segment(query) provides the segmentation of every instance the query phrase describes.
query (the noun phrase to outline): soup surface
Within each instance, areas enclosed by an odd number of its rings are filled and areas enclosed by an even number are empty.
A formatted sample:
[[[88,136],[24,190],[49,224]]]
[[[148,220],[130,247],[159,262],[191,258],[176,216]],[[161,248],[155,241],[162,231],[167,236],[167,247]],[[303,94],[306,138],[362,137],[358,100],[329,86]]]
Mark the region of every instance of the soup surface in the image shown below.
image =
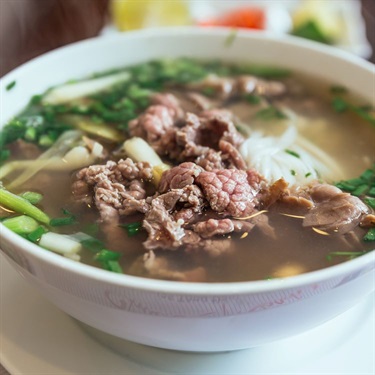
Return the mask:
[[[2,165],[0,169],[0,213],[3,224],[23,237],[63,256],[111,271],[144,277],[180,281],[226,282],[258,280],[290,276],[323,268],[354,258],[374,249],[375,233],[375,181],[374,152],[375,146],[374,111],[372,107],[351,96],[347,89],[311,79],[279,68],[177,59],[151,62],[99,74],[52,88],[43,94],[33,97],[25,110],[3,127],[0,138]]]

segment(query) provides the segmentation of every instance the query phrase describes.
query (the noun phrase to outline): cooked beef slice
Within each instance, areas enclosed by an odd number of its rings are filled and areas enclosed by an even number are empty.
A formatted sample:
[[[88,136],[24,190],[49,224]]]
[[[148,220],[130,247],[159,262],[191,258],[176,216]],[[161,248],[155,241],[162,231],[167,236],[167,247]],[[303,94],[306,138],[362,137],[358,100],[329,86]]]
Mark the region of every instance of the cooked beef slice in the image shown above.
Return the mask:
[[[184,118],[184,111],[178,99],[173,94],[169,93],[157,93],[152,95],[151,99],[151,103],[154,105],[160,105],[166,107],[169,111],[171,115],[174,119],[176,121],[180,120]]]
[[[244,171],[233,169],[224,169],[222,170],[214,170],[210,172],[206,171],[202,172],[196,179],[197,184],[202,188],[202,190],[212,209],[217,212],[234,217],[244,217],[250,215],[256,211],[255,207],[258,203],[257,195],[259,192],[259,185],[250,186],[247,173]]]
[[[178,165],[163,173],[158,189],[160,193],[164,193],[171,189],[179,189],[194,184],[196,177],[204,170],[194,163],[190,162],[186,162]]]
[[[254,224],[250,222],[236,220],[232,220],[228,218],[224,219],[212,219],[204,221],[199,222],[193,225],[194,232],[199,234],[203,238],[210,238],[219,235],[225,235],[234,232],[248,232],[254,228]]]
[[[129,215],[138,211],[144,213],[149,209],[149,205],[146,201],[146,181],[151,180],[152,176],[152,167],[147,163],[134,163],[130,158],[117,162],[109,161],[104,165],[94,165],[80,170],[76,175],[76,180],[73,184],[72,188],[73,194],[77,200],[81,200],[87,203],[91,202],[90,193],[93,192],[93,199],[103,221],[117,221],[120,215]]]
[[[358,198],[347,193],[342,192],[340,189],[331,185],[323,184],[317,184],[311,188],[310,193],[312,199],[314,203],[314,207],[309,210],[305,216],[303,223],[303,227],[314,227],[326,231],[342,234],[352,231],[360,223],[363,216],[369,212],[368,207]]]

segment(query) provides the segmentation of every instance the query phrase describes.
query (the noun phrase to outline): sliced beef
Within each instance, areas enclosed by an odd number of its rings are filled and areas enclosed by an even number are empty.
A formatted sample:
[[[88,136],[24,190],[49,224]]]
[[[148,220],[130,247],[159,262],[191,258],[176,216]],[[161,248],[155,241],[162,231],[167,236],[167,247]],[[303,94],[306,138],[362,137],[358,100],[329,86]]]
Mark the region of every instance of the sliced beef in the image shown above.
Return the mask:
[[[117,163],[113,161],[109,161],[104,165],[94,165],[83,169],[78,172],[76,176],[76,180],[73,184],[73,194],[76,199],[89,203],[91,199],[89,194],[93,194],[93,200],[100,213],[102,221],[117,221],[119,216],[132,214],[138,211],[144,213],[149,209],[149,205],[146,201],[146,182],[152,178],[152,167],[147,163],[135,163],[130,159],[121,160]]]
[[[201,173],[196,179],[197,183],[202,189],[212,209],[217,212],[235,217],[242,217],[250,215],[256,211],[255,206],[258,206],[258,201],[257,196],[259,192],[259,187],[250,185],[245,171],[233,169],[224,169],[222,170],[215,170],[211,172],[206,171]]]
[[[248,232],[254,228],[254,224],[246,221],[233,220],[228,218],[224,219],[210,219],[206,221],[199,222],[193,225],[193,230],[197,233],[203,238],[210,238],[219,235],[225,235],[234,232],[239,232],[241,233]]]
[[[194,184],[196,177],[204,170],[194,163],[190,162],[185,162],[163,173],[160,183],[158,188],[160,193],[164,193],[171,189],[180,189],[190,185]]]
[[[331,185],[323,184],[317,184],[311,188],[310,193],[314,203],[314,207],[309,210],[303,221],[303,227],[314,227],[326,231],[343,234],[353,230],[361,222],[361,218],[369,211],[366,205],[358,198],[347,193],[342,192],[340,189]]]
[[[179,101],[176,97],[176,96],[170,93],[157,93],[152,95],[151,99],[151,103],[154,105],[160,105],[166,107],[169,111],[172,117],[176,120],[180,120],[184,118],[184,110],[183,110]]]
[[[210,100],[205,96],[195,92],[191,92],[187,94],[187,97],[194,105],[199,111],[204,111],[209,109],[213,107],[213,104],[211,100]]]
[[[175,147],[175,129],[174,125],[176,119],[174,111],[163,105],[154,105],[149,107],[146,111],[137,118],[129,122],[129,131],[130,135],[140,137],[146,140],[159,155],[168,155]]]

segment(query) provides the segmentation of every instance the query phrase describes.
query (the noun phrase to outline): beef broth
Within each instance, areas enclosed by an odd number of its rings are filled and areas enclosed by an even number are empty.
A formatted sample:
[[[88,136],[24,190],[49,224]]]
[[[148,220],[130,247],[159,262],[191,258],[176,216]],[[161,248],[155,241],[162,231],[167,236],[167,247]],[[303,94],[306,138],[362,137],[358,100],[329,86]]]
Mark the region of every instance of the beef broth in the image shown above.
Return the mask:
[[[178,281],[228,282],[258,280],[290,276],[331,266],[373,250],[372,232],[375,225],[373,211],[375,172],[371,167],[375,142],[374,129],[364,120],[345,109],[335,112],[330,103],[332,97],[321,93],[328,90],[325,83],[311,84],[303,77],[295,76],[277,80],[255,77],[234,66],[226,66],[229,76],[207,75],[207,71],[215,64],[194,62],[194,72],[199,76],[187,79],[184,69],[173,79],[160,73],[162,63],[155,62],[132,68],[148,76],[148,80],[118,85],[79,101],[58,106],[33,104],[21,115],[20,119],[40,113],[46,122],[46,111],[53,109],[46,126],[48,132],[55,122],[58,130],[73,125],[82,128],[87,149],[95,148],[96,141],[105,147],[101,159],[82,168],[60,171],[43,169],[22,185],[12,189],[12,193],[21,193],[27,190],[39,192],[44,196],[40,207],[51,216],[71,215],[75,218],[70,224],[46,229],[63,234],[85,233],[103,249],[118,253],[114,258],[124,274]],[[309,140],[300,143],[307,157],[293,149],[281,150],[290,158],[303,159],[310,169],[294,183],[286,183],[284,174],[274,179],[265,177],[265,171],[255,169],[244,154],[243,148],[246,140],[261,132],[263,139],[285,139],[285,130],[292,127],[299,137]],[[311,166],[309,151],[324,160],[321,164],[328,170],[332,166],[321,157],[327,155],[338,165],[344,179],[351,179],[335,186],[335,175],[324,174]],[[82,262],[112,270],[94,254],[86,240],[80,255]],[[16,152],[23,140],[37,142],[26,135],[8,142],[12,160],[23,159],[23,154]],[[148,143],[145,149],[126,147],[122,141],[138,138]],[[103,137],[103,133],[93,131],[95,122],[116,132]],[[350,192],[346,189],[366,167],[368,172]],[[21,172],[17,170],[2,179],[6,188]],[[298,172],[292,166],[282,173],[295,176]],[[335,96],[336,103],[350,99]],[[90,122],[92,127],[82,126],[82,121]]]

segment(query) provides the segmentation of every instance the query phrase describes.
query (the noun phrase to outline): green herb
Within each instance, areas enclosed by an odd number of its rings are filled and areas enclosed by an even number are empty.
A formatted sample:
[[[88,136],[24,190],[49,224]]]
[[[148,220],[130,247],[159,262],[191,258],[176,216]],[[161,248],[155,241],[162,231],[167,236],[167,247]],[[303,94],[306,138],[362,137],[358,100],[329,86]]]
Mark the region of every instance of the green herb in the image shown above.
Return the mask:
[[[335,111],[339,113],[342,113],[348,110],[349,110],[356,114],[363,119],[371,124],[375,126],[375,121],[374,108],[370,106],[367,105],[363,106],[357,106],[350,103],[341,97],[337,96],[339,97],[334,97],[332,101],[332,106]]]
[[[296,171],[294,170],[292,170],[290,171],[292,176],[296,176]]]
[[[16,212],[27,215],[33,218],[42,223],[48,224],[50,220],[48,216],[38,208],[32,204],[27,200],[4,189],[5,188],[0,188],[0,204]]]
[[[305,178],[308,178],[310,175],[311,177],[311,174],[313,173],[309,172],[305,174]]]
[[[201,90],[202,94],[207,95],[205,96],[211,97],[215,95],[215,93],[216,93],[214,88],[210,87],[206,87]]]
[[[375,198],[369,197],[368,197],[364,199],[364,202],[370,207],[374,209],[375,209]]]
[[[32,232],[27,235],[27,239],[28,239],[32,242],[36,243],[39,242],[40,239],[43,234],[47,233],[47,230],[42,226],[40,226]]]
[[[367,233],[363,238],[363,240],[367,242],[374,241],[375,241],[375,228],[370,228]]]
[[[119,260],[121,256],[121,254],[120,253],[111,251],[106,249],[102,249],[94,256],[94,260],[101,261],[101,262],[104,261],[105,262],[111,260]]]
[[[120,227],[125,228],[129,237],[135,236],[141,229],[142,227],[142,223],[140,222],[133,222],[135,223],[123,224],[119,225]]]
[[[10,150],[6,149],[2,149],[4,150],[0,150],[0,163],[6,161],[10,156]]]
[[[287,149],[285,149],[285,152],[295,157],[300,158],[300,156],[297,152]]]
[[[72,213],[65,209],[62,209],[63,214],[67,216],[66,217],[62,217],[56,218],[51,219],[50,224],[50,225],[55,227],[58,226],[72,225],[77,223],[76,218],[76,216],[72,214]]]
[[[290,76],[291,71],[286,69],[270,66],[262,65],[241,65],[239,66],[231,67],[227,75],[253,75],[259,77],[271,79],[281,79]]]
[[[38,222],[34,219],[30,217],[25,215],[21,215],[21,216],[14,217],[3,220],[2,223],[5,226],[9,229],[18,234],[28,234],[34,231],[38,226]]]
[[[260,120],[267,121],[273,120],[276,119],[286,119],[287,117],[284,113],[277,108],[273,106],[269,106],[269,107],[263,109],[259,111],[255,114],[255,118]]]
[[[332,101],[332,105],[335,111],[339,113],[345,112],[348,108],[349,110],[349,104],[343,99],[339,97],[335,97]]]
[[[21,196],[21,197],[27,200],[32,204],[35,205],[39,203],[42,200],[43,196],[42,194],[34,192],[25,192],[19,195]]]
[[[89,238],[79,242],[87,249],[95,254],[99,252],[103,249],[105,248],[105,244],[99,240],[95,238]]]
[[[9,91],[15,87],[16,83],[16,81],[14,81],[10,82],[6,87],[6,90]]]
[[[123,274],[123,272],[122,268],[117,260],[110,260],[106,262],[108,268],[107,269],[112,272]]]
[[[319,42],[326,44],[333,44],[333,40],[322,32],[317,23],[313,20],[309,20],[304,23],[298,27],[294,28],[293,32],[292,30],[292,35]]]
[[[251,104],[254,105],[256,105],[260,103],[262,99],[261,98],[259,95],[251,94],[249,94],[245,96],[245,100]]]
[[[229,34],[225,39],[224,44],[225,47],[229,47],[233,44],[238,32],[238,30],[236,29],[232,29]]]
[[[349,192],[354,195],[359,196],[367,195],[371,197],[375,197],[375,164],[372,169],[367,169],[357,178],[350,179],[345,181],[341,181],[336,184],[337,187],[344,191]]]

